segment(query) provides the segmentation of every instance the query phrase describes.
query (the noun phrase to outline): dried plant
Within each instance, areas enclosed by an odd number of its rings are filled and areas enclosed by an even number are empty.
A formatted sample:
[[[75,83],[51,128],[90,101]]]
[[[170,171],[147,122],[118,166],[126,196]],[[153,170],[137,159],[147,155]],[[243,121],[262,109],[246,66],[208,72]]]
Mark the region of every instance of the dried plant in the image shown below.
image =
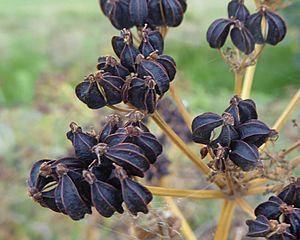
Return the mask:
[[[211,48],[216,48],[235,75],[235,93],[224,112],[220,115],[212,112],[202,113],[193,120],[176,92],[173,82],[176,74],[176,64],[174,59],[164,53],[165,38],[169,28],[178,26],[182,20],[188,4],[183,0],[100,0],[101,9],[115,28],[121,30],[121,35],[112,37],[112,47],[117,57],[111,56],[102,56],[98,58],[96,73],[87,74],[83,82],[77,84],[75,92],[78,98],[91,109],[98,109],[108,107],[120,113],[127,113],[125,123],[121,116],[116,114],[109,115],[101,131],[84,132],[76,123],[70,123],[70,130],[66,135],[74,147],[75,157],[67,157],[55,160],[39,160],[32,167],[28,181],[29,195],[42,206],[67,215],[74,220],[80,220],[87,214],[91,214],[93,208],[104,217],[112,217],[116,211],[121,214],[127,211],[132,215],[139,216],[139,212],[146,214],[153,195],[163,196],[171,212],[168,216],[162,212],[150,212],[148,216],[154,219],[154,225],[148,224],[149,232],[139,224],[133,224],[141,219],[132,217],[134,233],[138,239],[149,239],[157,236],[168,239],[174,239],[180,231],[186,239],[197,239],[186,219],[171,197],[186,197],[198,199],[222,199],[223,203],[214,239],[228,239],[235,210],[237,206],[253,219],[247,221],[249,228],[248,237],[265,237],[269,239],[300,239],[300,189],[299,179],[293,178],[293,169],[300,163],[299,156],[290,162],[286,160],[287,154],[300,146],[300,140],[277,155],[269,151],[268,145],[276,140],[280,131],[300,101],[299,88],[282,114],[271,128],[258,119],[257,107],[253,99],[249,99],[257,60],[266,45],[276,45],[284,39],[287,29],[285,22],[276,11],[290,4],[284,0],[268,1],[255,0],[257,11],[251,14],[243,0],[231,0],[228,5],[228,17],[215,20],[210,26],[207,32],[207,40]],[[163,132],[207,178],[207,180],[215,185],[215,189],[203,190],[195,190],[171,188],[164,186],[164,176],[168,173],[167,166],[172,159],[168,160],[163,154],[162,143],[149,129],[143,121],[145,117],[151,118]],[[245,198],[251,195],[259,195],[268,192],[278,193],[254,209],[247,202]],[[162,100],[169,91],[178,112],[170,114]],[[189,146],[190,136],[199,145],[201,157],[194,153]],[[158,179],[157,186],[145,186],[145,174],[149,184],[154,175]],[[233,45],[230,49],[222,49],[229,35]],[[172,128],[172,119],[179,113],[181,118]],[[209,159],[209,164],[204,163],[201,158]],[[137,28],[137,35],[132,32],[133,26]],[[216,128],[220,128],[218,136]],[[178,128],[184,123],[184,127]]]

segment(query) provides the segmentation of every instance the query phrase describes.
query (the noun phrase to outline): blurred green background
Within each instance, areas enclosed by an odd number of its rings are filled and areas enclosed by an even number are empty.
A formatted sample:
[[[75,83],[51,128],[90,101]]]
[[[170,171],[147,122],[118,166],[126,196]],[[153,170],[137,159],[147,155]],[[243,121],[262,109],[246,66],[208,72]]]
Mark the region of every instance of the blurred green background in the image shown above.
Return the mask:
[[[0,239],[96,239],[92,235],[100,230],[102,239],[131,239],[126,230],[126,215],[118,218],[118,223],[113,219],[105,220],[92,216],[78,223],[40,207],[29,199],[26,192],[26,179],[33,161],[43,158],[55,158],[65,155],[71,147],[65,136],[69,122],[75,121],[87,129],[100,129],[100,122],[109,110],[91,111],[75,97],[74,88],[88,73],[95,71],[96,59],[101,55],[113,54],[110,44],[111,37],[119,33],[100,12],[97,1],[67,0],[1,0],[0,7],[0,189]],[[205,33],[209,25],[214,19],[226,16],[226,1],[188,0],[188,9],[183,22],[178,28],[170,30],[166,40],[166,53],[174,57],[178,66],[179,76],[176,81],[177,89],[194,116],[204,111],[222,112],[233,93],[233,75],[215,50],[209,48],[205,38]],[[259,60],[251,97],[256,101],[261,118],[271,125],[280,114],[294,93],[300,86],[300,31],[299,27],[300,17],[300,2],[296,0],[293,5],[280,12],[287,21],[288,31],[286,39],[276,47],[267,46]],[[213,203],[188,200],[189,209],[185,209],[194,229],[200,233],[212,226],[218,215],[218,208]],[[291,121],[283,130],[277,145],[280,150],[299,138],[299,132],[293,130]],[[194,173],[180,183],[184,185],[198,175]],[[184,167],[186,159],[179,157],[174,158],[175,154],[170,156],[172,161],[181,160]],[[165,204],[156,198],[155,205],[159,208],[165,208]],[[298,108],[290,119],[299,119],[300,109]],[[184,207],[187,200],[177,199],[179,206]],[[203,216],[192,216],[195,207]],[[252,1],[246,1],[250,9],[255,10]],[[193,172],[193,166],[187,163],[188,169]]]

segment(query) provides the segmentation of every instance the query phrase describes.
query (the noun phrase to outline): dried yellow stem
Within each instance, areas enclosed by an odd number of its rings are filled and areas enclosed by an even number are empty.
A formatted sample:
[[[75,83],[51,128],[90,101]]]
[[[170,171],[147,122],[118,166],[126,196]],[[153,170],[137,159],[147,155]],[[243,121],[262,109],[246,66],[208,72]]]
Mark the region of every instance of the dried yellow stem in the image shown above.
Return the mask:
[[[296,149],[300,147],[300,140],[294,143],[294,144],[283,151],[281,152],[280,156],[283,157],[291,152]]]
[[[178,146],[178,147],[188,158],[192,160],[197,167],[206,175],[208,175],[210,173],[210,169],[193,153],[183,141],[168,125],[159,114],[160,113],[155,112],[152,116],[153,120],[173,142],[174,144]]]
[[[243,87],[241,93],[241,97],[242,99],[246,99],[250,97],[250,94],[252,86],[253,79],[256,68],[256,64],[253,65],[248,67],[247,66],[246,71],[244,81]]]
[[[155,122],[163,131],[178,148],[200,169],[200,171],[206,175],[210,175],[210,170],[207,165],[200,160],[190,149],[184,142],[169,126],[162,118],[156,111],[151,117],[152,117]],[[215,182],[219,187],[223,187],[224,185],[223,181],[219,178],[218,177],[215,181]]]
[[[290,161],[290,166],[292,169],[297,167],[300,163],[300,156],[299,156],[295,158]]]
[[[252,218],[255,218],[254,210],[244,199],[240,198],[236,198],[235,201],[237,205],[239,205],[240,208],[247,214]]]
[[[300,88],[293,97],[288,105],[285,109],[284,111],[273,126],[274,129],[278,131],[282,130],[281,129],[287,121],[290,116],[300,102]]]
[[[176,105],[178,110],[181,114],[186,124],[191,131],[192,119],[190,115],[187,110],[178,94],[174,85],[172,83],[170,86],[170,94]]]
[[[113,106],[107,106],[111,109],[117,111],[123,112],[127,112],[127,113],[132,111],[135,109],[126,108],[128,107]]]
[[[160,196],[179,197],[183,198],[187,198],[206,199],[220,199],[225,198],[225,196],[223,192],[216,190],[194,190],[180,189],[161,187],[151,186],[147,186],[147,189],[150,190],[153,195]]]
[[[241,71],[237,71],[236,73],[235,71],[235,94],[240,96],[241,94],[242,89],[243,77],[243,73]]]
[[[267,179],[263,178],[257,178],[255,179],[254,179],[248,182],[248,186],[249,188],[253,188],[259,186],[260,186],[266,183]]]
[[[219,221],[214,239],[217,240],[227,240],[228,238],[230,228],[236,204],[234,201],[226,200],[224,202],[219,220]]]
[[[197,238],[194,234],[187,221],[182,213],[175,203],[172,198],[168,197],[164,197],[164,199],[167,204],[169,208],[174,214],[175,215],[181,220],[181,230],[183,234],[187,240],[197,240]]]
[[[258,187],[254,187],[249,189],[242,194],[244,195],[257,195],[265,193],[273,190],[273,186],[260,186]],[[267,179],[266,180],[267,182]]]

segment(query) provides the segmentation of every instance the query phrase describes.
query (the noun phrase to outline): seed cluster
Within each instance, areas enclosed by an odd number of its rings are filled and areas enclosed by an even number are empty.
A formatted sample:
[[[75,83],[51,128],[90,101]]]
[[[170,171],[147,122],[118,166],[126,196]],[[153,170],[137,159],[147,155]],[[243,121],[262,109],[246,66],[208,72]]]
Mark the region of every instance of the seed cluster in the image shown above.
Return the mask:
[[[114,27],[120,30],[124,28],[130,28],[134,26],[141,27],[147,24],[152,28],[159,26],[163,26],[176,27],[181,23],[183,19],[183,15],[186,10],[187,6],[185,0],[163,0],[159,1],[155,0],[100,0],[99,2],[102,11],[109,19]]]
[[[162,153],[162,147],[156,138],[141,121],[141,114],[137,112],[130,114],[130,120],[123,125],[118,115],[110,115],[107,122],[99,134],[83,132],[80,126],[74,123],[69,124],[71,129],[66,135],[68,139],[72,142],[75,153],[75,157],[68,157],[56,160],[39,160],[32,167],[28,181],[29,195],[42,206],[61,213],[68,215],[74,220],[79,220],[83,218],[85,214],[92,214],[92,205],[103,217],[111,217],[115,212],[122,213],[124,212],[122,204],[124,202],[128,211],[135,216],[139,212],[148,213],[147,205],[152,199],[152,194],[143,186],[133,179],[135,176],[144,177],[144,173],[150,168],[150,165],[155,163],[157,158]]]
[[[271,10],[268,6],[262,5],[261,6],[256,13],[250,15],[250,12],[244,4],[244,0],[231,0],[228,5],[228,18],[223,18],[215,20],[210,26],[207,32],[207,40],[211,48],[216,48],[220,49],[224,44],[229,34],[229,32],[233,44],[241,51],[248,55],[254,51],[255,44],[268,44],[275,45],[281,41],[282,41],[285,36],[287,31],[285,22],[278,14]],[[265,27],[261,26],[265,25]]]
[[[257,206],[255,210],[256,220],[247,220],[246,222],[249,228],[247,236],[252,237],[264,237],[271,240],[283,239],[286,240],[292,240],[299,239],[300,235],[300,177],[296,181],[288,185],[276,196],[271,196],[268,201],[264,202]]]
[[[211,112],[207,112],[200,115],[195,118],[192,123],[192,135],[194,142],[207,145],[201,149],[201,155],[203,158],[209,153],[213,156],[214,162],[213,169],[216,170],[225,171],[226,167],[226,161],[230,159],[233,163],[239,167],[244,171],[249,171],[257,167],[260,162],[258,148],[270,138],[276,137],[277,132],[271,129],[264,123],[258,120],[255,102],[250,99],[243,100],[237,96],[234,96],[230,101],[230,105],[221,116]],[[216,137],[212,136],[213,131],[220,126],[221,128],[220,134]]]
[[[99,57],[97,67],[98,71],[94,74],[88,75],[76,88],[76,96],[91,109],[98,109],[107,105],[111,106],[122,102],[130,104],[139,110],[148,113],[152,113],[155,111],[158,99],[169,89],[170,82],[174,79],[176,72],[176,64],[173,58],[167,55],[163,54],[164,42],[162,37],[159,31],[151,29],[145,26],[141,32],[141,40],[138,47],[134,45],[131,32],[125,29],[121,31],[121,35],[112,37],[112,46],[114,51],[119,58],[120,62],[115,58],[111,56]]]

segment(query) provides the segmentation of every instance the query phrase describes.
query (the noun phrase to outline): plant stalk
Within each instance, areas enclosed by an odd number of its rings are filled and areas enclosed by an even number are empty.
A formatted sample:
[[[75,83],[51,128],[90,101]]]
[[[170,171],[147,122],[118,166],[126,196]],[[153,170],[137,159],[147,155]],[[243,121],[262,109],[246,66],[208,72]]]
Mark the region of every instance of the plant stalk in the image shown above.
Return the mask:
[[[205,174],[207,177],[210,173],[210,170],[207,165],[200,160],[190,149],[184,142],[169,126],[162,118],[157,111],[151,117],[155,122],[170,139],[193,163],[199,168],[201,172]],[[218,177],[215,181],[215,182],[218,186],[222,188],[224,185],[223,181],[221,181]]]
[[[280,153],[280,157],[284,157],[288,154],[300,147],[300,140],[299,140],[296,142],[291,146]]]
[[[254,209],[243,199],[241,198],[236,198],[235,201],[237,205],[239,205],[240,208],[249,216],[254,219],[255,219]]]
[[[233,217],[236,204],[234,201],[226,200],[225,200],[223,205],[217,228],[215,235],[214,240],[227,240],[228,238],[229,232]]]
[[[216,190],[193,190],[179,189],[162,187],[150,186],[146,186],[149,191],[154,195],[159,196],[164,196],[175,197],[186,198],[205,199],[222,199],[226,197],[223,192]]]
[[[170,86],[170,94],[176,105],[178,110],[181,114],[186,124],[191,131],[192,119],[190,115],[183,103],[176,90],[175,86],[172,83]]]
[[[183,234],[187,240],[197,240],[197,238],[194,234],[194,233],[191,228],[189,224],[180,210],[177,205],[176,205],[171,197],[164,197],[164,199],[168,206],[172,212],[173,213],[180,219],[181,223],[181,230]]]
[[[241,95],[242,87],[243,79],[243,75],[242,71],[238,71],[236,72],[235,73],[235,90],[234,90],[236,95],[240,96]]]
[[[291,169],[293,169],[297,167],[300,163],[300,156],[299,156],[295,158],[290,161],[290,165]]]
[[[281,129],[287,121],[290,116],[292,113],[296,108],[300,102],[300,89],[298,89],[298,90],[288,105],[285,109],[284,111],[278,119],[273,126],[274,129],[278,131],[282,130]]]

